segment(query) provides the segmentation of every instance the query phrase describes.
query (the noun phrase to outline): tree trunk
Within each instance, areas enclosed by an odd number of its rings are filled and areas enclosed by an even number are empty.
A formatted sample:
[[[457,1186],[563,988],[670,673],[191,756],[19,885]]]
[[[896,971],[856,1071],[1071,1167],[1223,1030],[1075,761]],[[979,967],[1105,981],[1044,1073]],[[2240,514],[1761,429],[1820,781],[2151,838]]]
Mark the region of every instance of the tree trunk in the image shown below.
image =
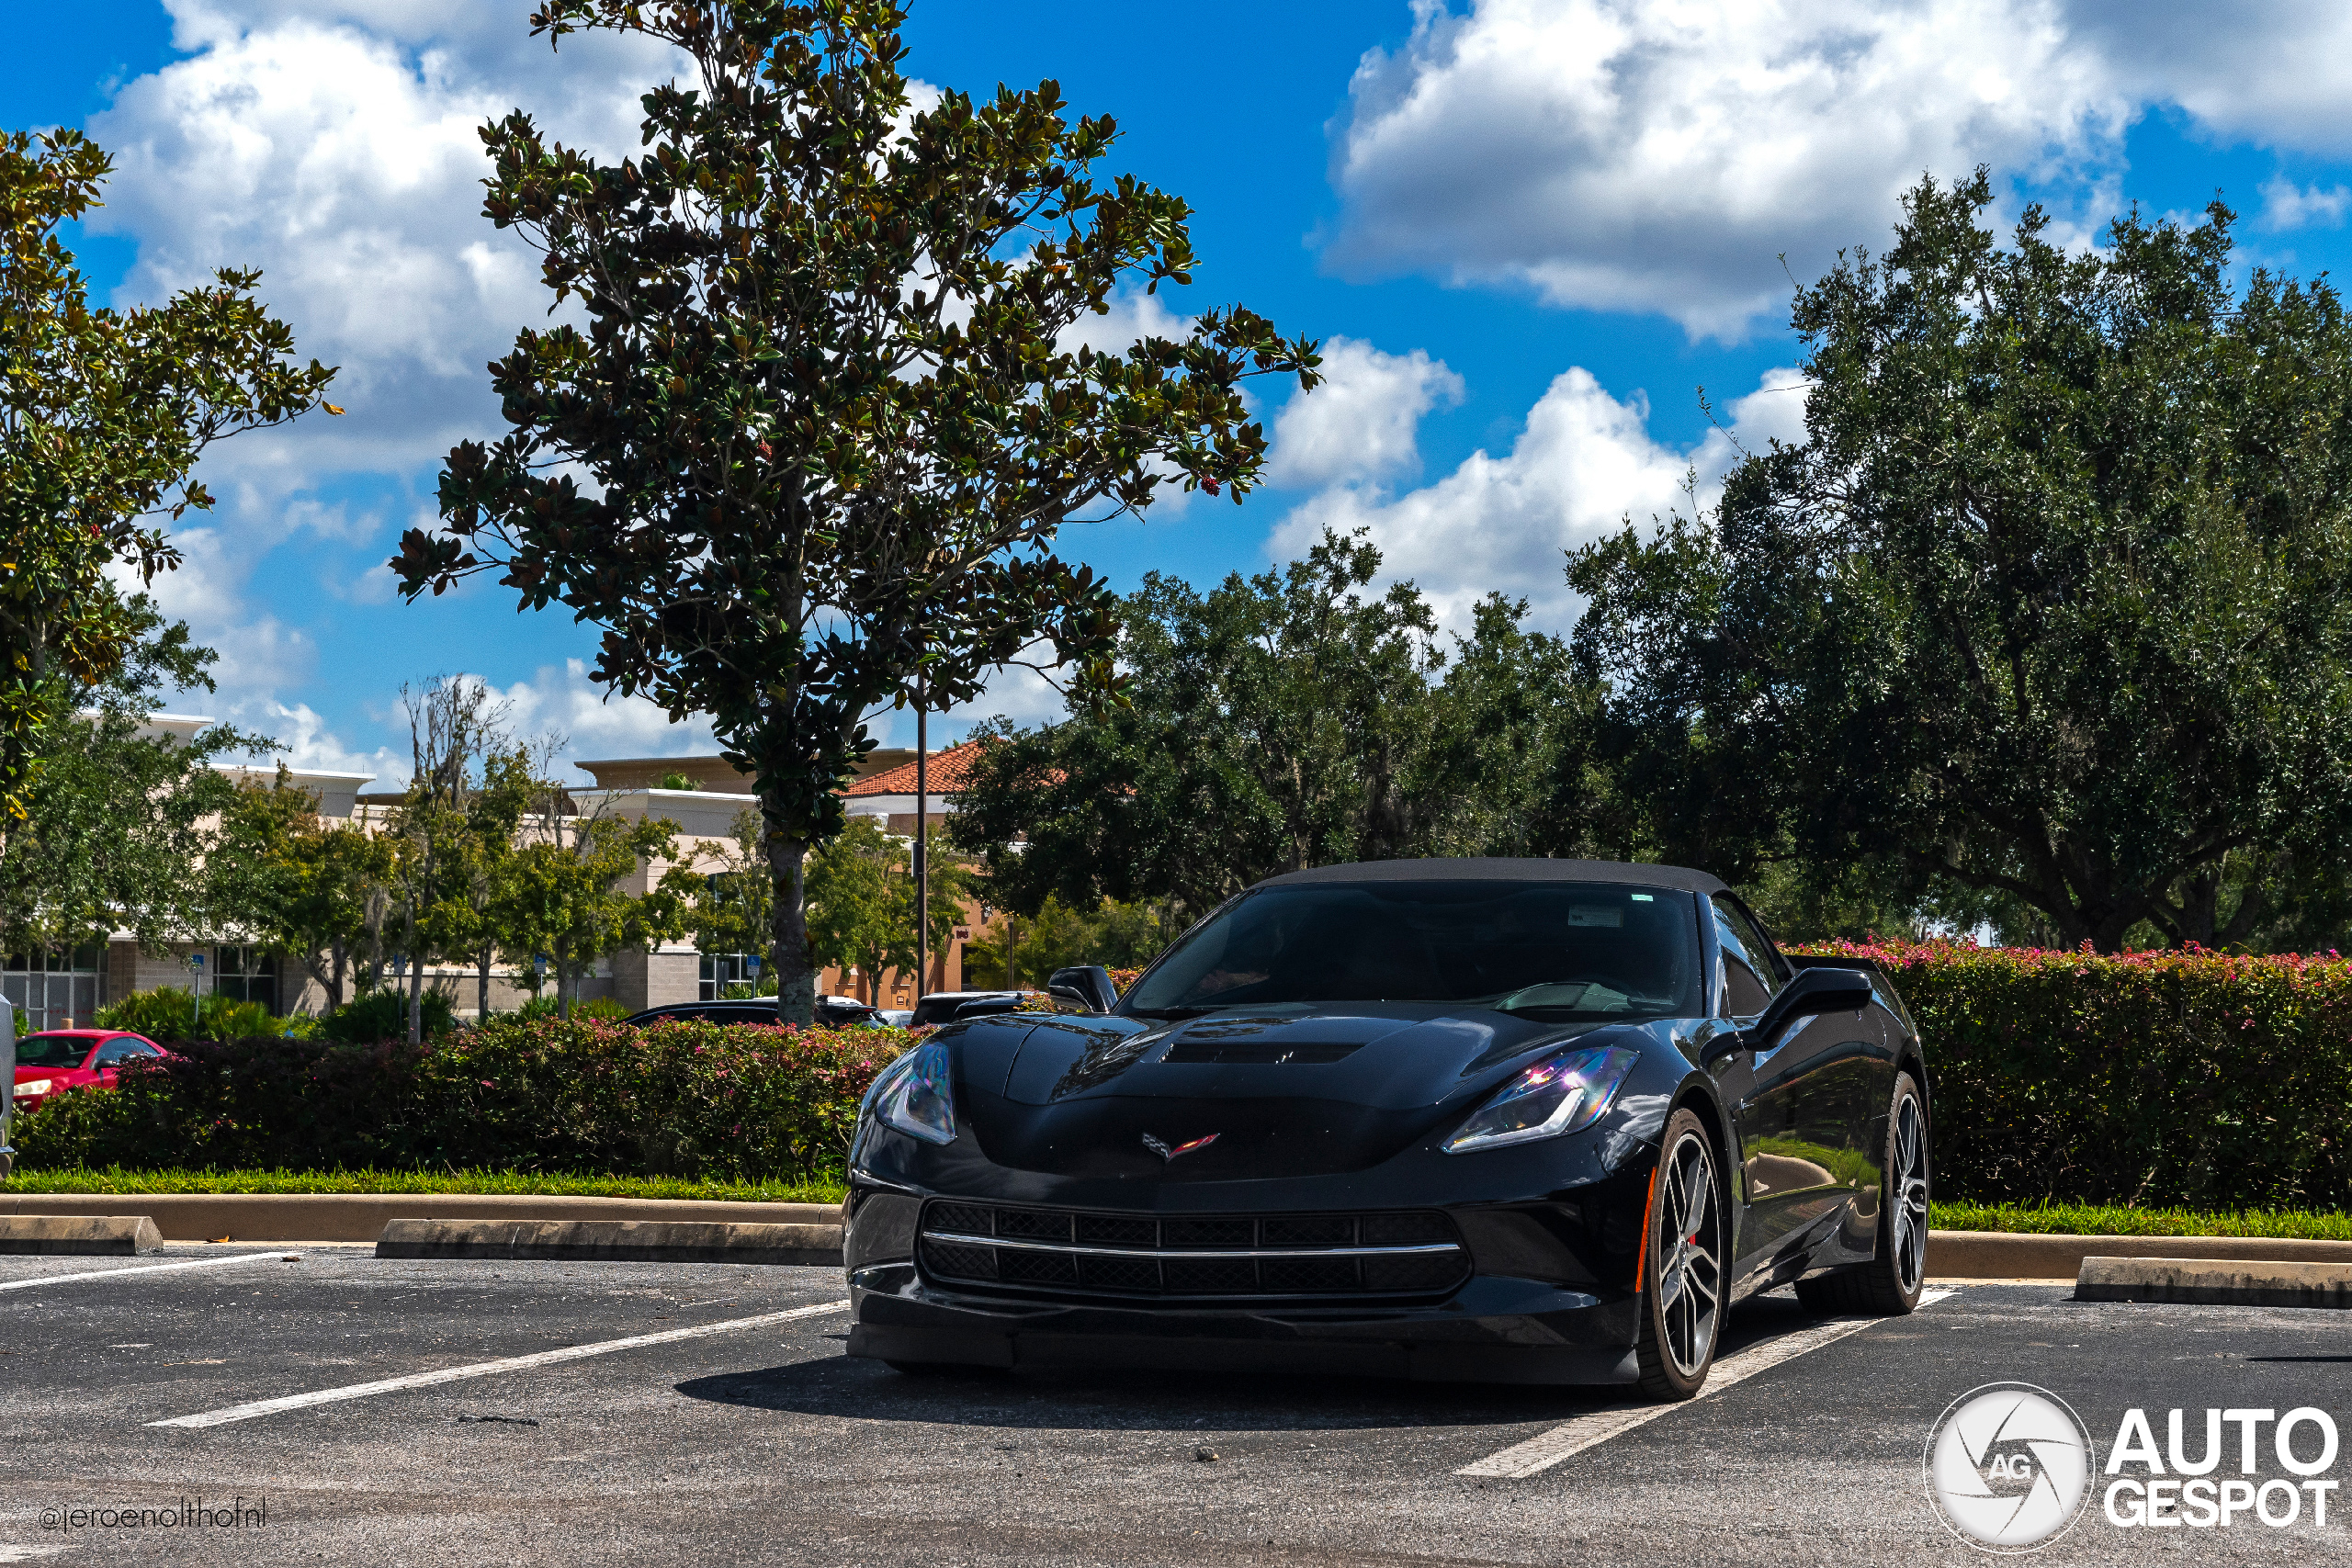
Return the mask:
[[[490,1014],[489,1002],[492,950],[486,944],[481,951],[479,963],[477,1023],[486,1021]]]
[[[422,1018],[421,998],[423,984],[423,964],[421,957],[413,952],[410,955],[410,968],[408,1036],[410,1044],[420,1044],[422,1040]]]
[[[347,954],[345,942],[338,937],[331,944],[332,962],[330,981],[326,987],[330,1010],[339,1008],[344,1005]]]
[[[772,919],[770,964],[776,976],[779,1021],[813,1026],[817,975],[811,964],[804,899],[806,844],[775,826],[784,806],[778,792],[769,792],[763,796],[763,810],[768,825],[763,842],[775,893]]]
[[[574,989],[574,970],[566,953],[560,951],[556,954],[557,998],[560,1021],[569,1021],[571,1016],[572,1000]]]

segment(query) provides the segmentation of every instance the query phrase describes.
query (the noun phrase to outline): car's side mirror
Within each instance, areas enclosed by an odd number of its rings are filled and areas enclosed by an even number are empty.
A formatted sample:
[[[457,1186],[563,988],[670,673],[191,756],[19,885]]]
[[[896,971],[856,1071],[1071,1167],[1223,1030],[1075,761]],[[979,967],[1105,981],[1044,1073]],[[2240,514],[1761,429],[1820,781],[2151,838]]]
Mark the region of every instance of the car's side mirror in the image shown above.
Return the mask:
[[[1049,976],[1047,993],[1054,999],[1069,1002],[1094,1014],[1109,1014],[1119,998],[1106,968],[1100,965],[1080,965],[1058,969]]]
[[[1863,971],[1836,968],[1804,968],[1771,1001],[1747,1035],[1747,1043],[1755,1049],[1765,1049],[1780,1038],[1792,1021],[1807,1016],[1858,1011],[1869,1006],[1874,994],[1870,976]]]

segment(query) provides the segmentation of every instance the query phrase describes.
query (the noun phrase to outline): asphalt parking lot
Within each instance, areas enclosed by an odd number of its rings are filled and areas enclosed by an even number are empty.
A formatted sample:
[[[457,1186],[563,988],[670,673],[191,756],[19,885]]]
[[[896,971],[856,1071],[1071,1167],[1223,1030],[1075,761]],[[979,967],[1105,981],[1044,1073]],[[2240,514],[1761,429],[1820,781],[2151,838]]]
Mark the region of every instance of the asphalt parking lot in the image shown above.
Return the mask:
[[[2061,1286],[1968,1285],[1901,1321],[1823,1325],[1784,1295],[1753,1301],[1736,1317],[1717,1393],[1657,1416],[1615,1393],[1270,1379],[1019,1374],[916,1380],[842,1357],[843,1290],[834,1270],[691,1265],[382,1261],[358,1247],[176,1248],[142,1259],[0,1259],[0,1561],[971,1563],[1967,1562],[1985,1560],[1940,1527],[1921,1487],[1921,1449],[1929,1424],[1960,1393],[1999,1379],[2047,1386],[2079,1411],[2104,1457],[2126,1408],[2180,1406],[2352,1407],[2352,1324],[2329,1312],[2075,1304]],[[2352,1556],[2352,1501],[2324,1527],[2121,1530],[2101,1519],[2098,1499],[2041,1561],[2303,1561]],[[73,1510],[175,1509],[199,1496],[209,1524],[74,1524]],[[439,1382],[416,1379],[521,1357],[529,1363]]]

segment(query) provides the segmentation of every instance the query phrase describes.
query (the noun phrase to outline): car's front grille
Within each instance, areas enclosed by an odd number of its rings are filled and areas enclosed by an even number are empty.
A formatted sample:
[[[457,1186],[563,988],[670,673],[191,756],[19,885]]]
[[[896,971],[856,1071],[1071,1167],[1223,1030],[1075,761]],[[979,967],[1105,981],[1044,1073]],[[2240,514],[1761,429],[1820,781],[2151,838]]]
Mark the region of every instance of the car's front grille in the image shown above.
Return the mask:
[[[920,1255],[923,1273],[933,1280],[1017,1293],[1093,1294],[1187,1301],[1218,1297],[1294,1297],[1433,1294],[1454,1288],[1468,1273],[1469,1259],[1448,1216],[1431,1211],[1246,1217],[1161,1217],[933,1201],[922,1212]]]

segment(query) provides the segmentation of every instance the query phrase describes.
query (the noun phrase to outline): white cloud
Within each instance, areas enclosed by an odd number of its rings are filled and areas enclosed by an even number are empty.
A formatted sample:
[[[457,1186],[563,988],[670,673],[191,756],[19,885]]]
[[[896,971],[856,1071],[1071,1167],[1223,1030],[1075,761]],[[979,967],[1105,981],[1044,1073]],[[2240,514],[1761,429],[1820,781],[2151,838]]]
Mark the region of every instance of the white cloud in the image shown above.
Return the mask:
[[[1583,368],[1572,368],[1557,378],[1531,411],[1524,430],[1508,455],[1477,451],[1444,478],[1400,495],[1362,486],[1332,488],[1298,507],[1276,528],[1268,547],[1280,558],[1301,557],[1329,527],[1347,533],[1363,527],[1382,551],[1385,576],[1415,581],[1450,626],[1465,628],[1471,605],[1493,590],[1529,600],[1536,626],[1565,632],[1579,608],[1564,581],[1564,553],[1622,526],[1709,503],[1742,450],[1760,450],[1773,437],[1791,442],[1803,438],[1803,389],[1796,371],[1767,372],[1758,390],[1730,403],[1731,428],[1714,429],[1692,447],[1679,450],[1651,439],[1646,398],[1637,392],[1621,402]]]
[[[671,56],[642,42],[594,39],[557,58],[504,6],[180,2],[175,39],[194,54],[126,85],[91,130],[119,164],[93,228],[136,236],[140,256],[121,292],[129,299],[158,299],[228,264],[263,268],[262,298],[292,326],[300,353],[342,367],[331,396],[349,412],[234,443],[211,462],[279,494],[336,469],[406,469],[435,459],[458,439],[503,431],[483,366],[510,344],[516,328],[543,320],[548,301],[531,251],[479,215],[488,163],[478,128],[522,104],[564,141],[612,152],[636,145],[637,94],[668,71]]]
[[[1332,179],[1345,204],[1328,257],[1351,276],[1420,271],[1457,284],[1521,286],[1557,306],[1665,313],[1694,335],[1736,339],[1785,307],[1791,279],[1817,276],[1842,246],[1885,247],[1901,193],[1927,172],[1950,180],[1982,164],[2035,186],[2073,238],[2085,238],[2118,207],[2125,130],[2153,106],[2177,105],[2204,135],[2335,152],[2352,146],[2352,8],[2301,0],[1476,0],[1464,14],[1438,0],[1415,0],[1416,26],[1407,45],[1364,57],[1334,137]],[[2340,217],[2333,192],[2275,203],[2277,226]]]
[[[2276,147],[2339,152],[2352,148],[2352,11],[2333,0],[2065,0],[2064,19],[2081,51],[2096,54],[2141,99],[2176,104],[2211,136]]]
[[[1951,177],[1987,159],[2007,170],[2104,179],[2133,107],[2098,59],[2072,47],[2052,6],[2031,0],[1480,0],[1467,16],[1417,0],[1415,31],[1398,53],[1365,56],[1334,154],[1334,178],[1347,206],[1330,256],[1351,274],[1423,269],[1460,283],[1519,283],[1560,305],[1667,313],[1695,335],[1735,337],[1789,294],[1780,254],[1801,277],[1817,271],[1841,245],[1883,243],[1899,192],[1928,170]]]
[[[2303,187],[2279,175],[2262,186],[2264,203],[2260,217],[2261,227],[2278,231],[2314,227],[2342,227],[2348,204],[2352,206],[2352,188],[2340,184],[2324,190],[2316,186]]]
[[[369,752],[353,749],[328,728],[327,721],[308,705],[262,702],[229,706],[221,716],[249,731],[263,734],[278,742],[277,748],[256,761],[282,762],[293,769],[370,774],[372,790],[390,790],[402,788],[413,768],[408,750],[382,745]]]
[[[533,679],[490,689],[508,705],[507,725],[516,735],[527,738],[554,734],[568,739],[560,760],[713,754],[719,749],[707,719],[698,715],[674,725],[662,708],[643,697],[610,694],[591,677],[586,660],[570,658],[560,666],[543,667]]]
[[[1267,479],[1275,485],[1298,486],[1374,480],[1419,469],[1417,439],[1419,422],[1432,408],[1455,406],[1462,400],[1464,387],[1460,376],[1419,348],[1404,355],[1387,354],[1365,343],[1336,336],[1323,346],[1325,381],[1311,392],[1294,394],[1275,421]]]

